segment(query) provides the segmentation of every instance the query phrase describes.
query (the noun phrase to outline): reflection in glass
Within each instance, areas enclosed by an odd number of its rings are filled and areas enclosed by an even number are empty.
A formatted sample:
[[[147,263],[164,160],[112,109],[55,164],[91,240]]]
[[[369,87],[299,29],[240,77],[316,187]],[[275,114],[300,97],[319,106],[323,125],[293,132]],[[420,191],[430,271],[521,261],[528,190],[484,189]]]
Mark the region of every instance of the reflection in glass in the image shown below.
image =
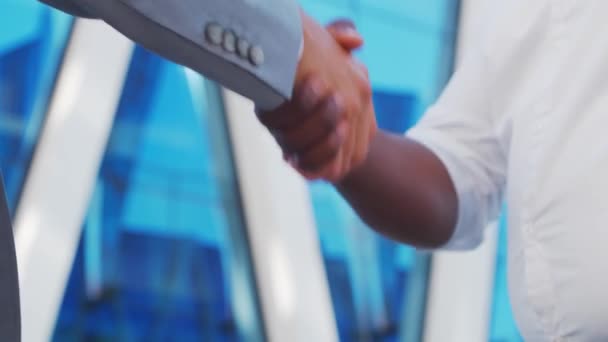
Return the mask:
[[[372,232],[356,215],[331,186],[323,183],[311,183],[310,188],[335,314],[341,341],[417,341],[421,340],[426,294],[426,285],[429,260],[412,249],[387,240]],[[316,0],[301,0],[303,7],[321,21],[326,22],[338,17],[352,18],[365,40],[365,45],[357,55],[369,68],[374,94],[374,102],[379,125],[382,129],[401,134],[414,124],[438,95],[451,74],[459,4],[456,0],[421,1],[364,0],[360,1],[332,2]]]
[[[139,48],[135,52],[89,210],[77,255],[65,294],[54,334],[54,341],[261,341],[264,336],[260,319],[247,243],[246,234],[218,89],[198,76],[176,65],[164,61]]]
[[[3,173],[10,210],[14,212],[19,193],[42,125],[54,84],[54,80],[62,58],[72,23],[72,18],[58,11],[53,10],[37,1],[25,0],[0,1],[0,167]]]

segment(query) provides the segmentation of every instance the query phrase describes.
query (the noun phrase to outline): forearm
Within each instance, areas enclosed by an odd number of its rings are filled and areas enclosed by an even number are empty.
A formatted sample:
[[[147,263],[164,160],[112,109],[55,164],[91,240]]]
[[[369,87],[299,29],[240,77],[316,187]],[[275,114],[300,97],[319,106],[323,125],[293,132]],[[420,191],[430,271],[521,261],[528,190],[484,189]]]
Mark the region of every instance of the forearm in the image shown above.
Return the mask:
[[[447,242],[452,235],[457,219],[458,204],[454,186],[446,169],[441,162],[430,150],[410,139],[379,132],[372,142],[368,156],[364,164],[356,169],[336,186],[365,222],[380,233],[398,241],[422,248],[436,248]]]

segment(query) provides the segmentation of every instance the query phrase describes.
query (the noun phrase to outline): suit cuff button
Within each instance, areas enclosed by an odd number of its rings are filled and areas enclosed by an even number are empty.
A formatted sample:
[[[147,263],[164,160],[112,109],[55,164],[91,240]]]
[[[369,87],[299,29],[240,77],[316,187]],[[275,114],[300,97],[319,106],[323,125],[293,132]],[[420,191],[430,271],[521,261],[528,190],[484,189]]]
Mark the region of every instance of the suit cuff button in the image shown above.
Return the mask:
[[[249,51],[249,59],[252,65],[257,66],[258,66],[262,65],[265,61],[265,57],[263,49],[259,46],[252,46]]]
[[[244,59],[248,59],[249,54],[250,44],[246,39],[240,38],[237,43],[237,50],[239,57],[243,58]]]
[[[224,31],[223,27],[216,23],[211,23],[209,24],[208,24],[205,31],[205,35],[208,42],[214,45],[218,45],[222,44],[223,37],[224,33]]]
[[[230,31],[225,31],[224,33],[222,46],[224,50],[230,53],[234,53],[236,50],[236,36],[234,32]]]

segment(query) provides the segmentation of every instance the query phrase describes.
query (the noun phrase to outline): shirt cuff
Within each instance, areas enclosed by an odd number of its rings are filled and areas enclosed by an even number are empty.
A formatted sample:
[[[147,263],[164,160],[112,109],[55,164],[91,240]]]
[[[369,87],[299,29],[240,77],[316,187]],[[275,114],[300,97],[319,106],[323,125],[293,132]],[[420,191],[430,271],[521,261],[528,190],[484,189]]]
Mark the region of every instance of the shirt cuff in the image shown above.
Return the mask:
[[[464,174],[466,171],[460,167],[459,153],[456,151],[450,151],[449,147],[454,145],[445,135],[434,130],[416,126],[406,133],[407,137],[412,139],[423,145],[434,153],[442,163],[446,169],[454,185],[457,194],[458,208],[456,225],[452,235],[448,242],[436,250],[444,250],[452,251],[463,250],[469,250],[479,245],[483,240],[483,227],[481,227],[475,214],[475,210],[471,208],[476,202],[475,193],[469,189],[461,180],[466,178]]]

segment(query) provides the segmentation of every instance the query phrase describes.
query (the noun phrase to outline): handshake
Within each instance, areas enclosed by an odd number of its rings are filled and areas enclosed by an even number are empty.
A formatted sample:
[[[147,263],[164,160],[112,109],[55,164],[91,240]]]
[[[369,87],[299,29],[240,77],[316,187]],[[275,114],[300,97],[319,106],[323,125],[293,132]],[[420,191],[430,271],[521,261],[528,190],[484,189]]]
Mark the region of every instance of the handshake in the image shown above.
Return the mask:
[[[321,179],[337,184],[366,160],[371,142],[377,131],[377,127],[371,96],[371,89],[367,69],[352,57],[351,52],[363,44],[361,36],[357,33],[353,24],[348,21],[337,21],[323,28],[302,12],[304,47],[298,67],[292,98],[278,108],[267,112],[258,112],[258,118],[269,130],[281,148],[286,161],[308,180]]]

